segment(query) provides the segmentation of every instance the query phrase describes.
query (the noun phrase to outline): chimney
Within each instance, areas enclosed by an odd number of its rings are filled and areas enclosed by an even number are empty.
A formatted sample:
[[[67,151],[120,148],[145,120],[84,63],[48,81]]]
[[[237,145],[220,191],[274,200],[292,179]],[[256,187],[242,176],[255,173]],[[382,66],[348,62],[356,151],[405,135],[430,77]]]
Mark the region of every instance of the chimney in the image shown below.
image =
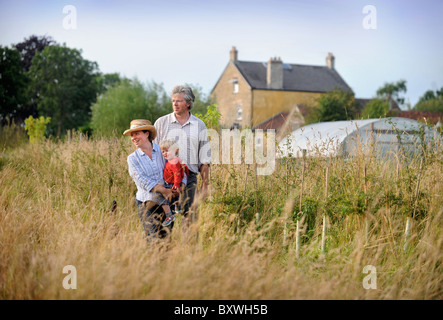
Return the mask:
[[[276,58],[271,58],[268,60],[267,69],[267,87],[270,89],[282,89],[283,87],[283,64],[280,58],[274,57]]]
[[[233,46],[230,52],[230,61],[233,62],[237,62],[238,58],[238,52],[235,46]]]
[[[335,69],[335,58],[332,53],[328,53],[328,56],[326,58],[326,64],[329,69]]]

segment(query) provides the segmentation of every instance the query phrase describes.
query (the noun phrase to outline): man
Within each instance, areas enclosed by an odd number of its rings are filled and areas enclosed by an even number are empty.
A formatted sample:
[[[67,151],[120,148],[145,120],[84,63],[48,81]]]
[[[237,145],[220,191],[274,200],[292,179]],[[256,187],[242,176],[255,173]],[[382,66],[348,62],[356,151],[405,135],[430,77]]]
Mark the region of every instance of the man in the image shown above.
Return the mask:
[[[154,124],[157,131],[157,136],[154,142],[158,144],[165,139],[175,139],[179,147],[179,156],[189,168],[189,175],[184,193],[185,206],[184,207],[184,214],[185,218],[190,218],[191,222],[197,221],[197,211],[195,205],[192,207],[197,190],[197,175],[201,173],[202,183],[200,194],[202,198],[207,195],[209,182],[209,170],[211,155],[210,147],[207,130],[204,122],[191,114],[191,110],[193,106],[195,98],[191,88],[188,86],[177,85],[172,89],[171,94],[173,112],[164,116],[159,118]],[[192,214],[188,217],[190,211]]]

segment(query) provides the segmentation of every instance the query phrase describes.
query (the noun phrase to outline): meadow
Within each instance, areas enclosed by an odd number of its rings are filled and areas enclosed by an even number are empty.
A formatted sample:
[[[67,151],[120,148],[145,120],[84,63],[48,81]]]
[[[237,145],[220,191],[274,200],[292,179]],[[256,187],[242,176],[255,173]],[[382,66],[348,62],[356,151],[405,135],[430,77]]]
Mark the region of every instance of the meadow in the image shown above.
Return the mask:
[[[170,240],[148,246],[135,207],[135,186],[127,171],[126,157],[134,149],[127,138],[86,138],[75,134],[68,140],[48,140],[35,144],[2,145],[3,151],[0,158],[0,299],[322,299],[443,299],[443,230],[442,226],[443,164],[443,149],[440,145],[428,150],[420,157],[407,161],[384,161],[366,153],[349,159],[337,158],[323,159],[313,158],[280,160],[273,175],[256,176],[254,165],[212,165],[210,174],[211,192],[209,197],[199,202],[199,218],[197,223],[186,228],[182,217],[178,216]],[[64,266],[76,266],[77,289],[65,289],[63,282],[65,277]],[[410,234],[405,238],[407,218],[411,223]],[[117,203],[116,211],[110,210],[114,199]]]

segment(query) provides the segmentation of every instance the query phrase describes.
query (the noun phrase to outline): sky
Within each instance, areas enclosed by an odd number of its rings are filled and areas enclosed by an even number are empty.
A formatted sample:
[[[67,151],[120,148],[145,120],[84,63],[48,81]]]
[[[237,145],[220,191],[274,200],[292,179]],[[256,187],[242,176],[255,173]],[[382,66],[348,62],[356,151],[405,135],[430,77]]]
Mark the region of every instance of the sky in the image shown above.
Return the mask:
[[[407,80],[406,102],[413,107],[427,90],[436,90],[443,87],[443,0],[404,1],[396,0],[232,0],[215,1],[191,0],[186,1],[80,0],[47,1],[27,0],[0,0],[0,46],[10,46],[20,42],[32,35],[52,37],[57,43],[81,50],[83,58],[97,62],[102,73],[116,73],[129,78],[136,78],[145,83],[152,82],[161,83],[168,92],[176,84],[187,83],[200,86],[205,94],[209,94],[229,61],[229,52],[233,45],[238,49],[238,60],[266,62],[270,57],[280,57],[284,63],[314,65],[325,65],[329,51],[335,56],[335,68],[354,92],[357,98],[372,98],[376,96],[376,91],[385,84]]]

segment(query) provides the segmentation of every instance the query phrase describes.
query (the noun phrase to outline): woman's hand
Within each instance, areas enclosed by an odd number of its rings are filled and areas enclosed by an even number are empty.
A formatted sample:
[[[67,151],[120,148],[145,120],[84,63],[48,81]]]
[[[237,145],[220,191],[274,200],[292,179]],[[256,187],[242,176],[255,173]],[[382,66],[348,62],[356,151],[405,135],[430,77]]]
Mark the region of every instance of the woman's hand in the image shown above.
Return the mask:
[[[173,191],[170,189],[163,187],[165,186],[160,185],[156,185],[153,190],[155,192],[161,193],[165,199],[167,199],[169,201],[172,199],[173,195]]]

